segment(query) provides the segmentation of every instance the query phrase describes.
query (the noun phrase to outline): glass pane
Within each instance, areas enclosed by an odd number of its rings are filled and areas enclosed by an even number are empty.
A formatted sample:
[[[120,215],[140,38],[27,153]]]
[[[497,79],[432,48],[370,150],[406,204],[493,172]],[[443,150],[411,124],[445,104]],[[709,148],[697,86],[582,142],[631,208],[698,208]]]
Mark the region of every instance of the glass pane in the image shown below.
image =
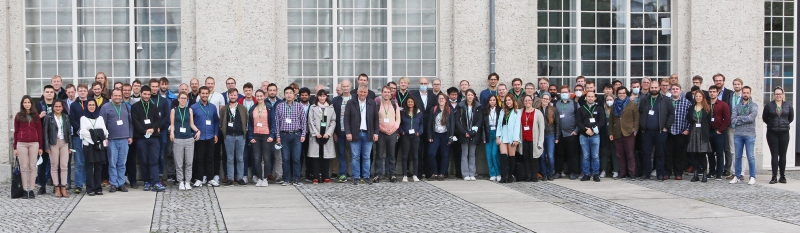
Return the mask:
[[[302,75],[302,66],[301,61],[291,60],[289,61],[288,62],[288,70],[289,76],[298,76]]]
[[[412,61],[407,61],[408,66],[407,71],[407,75],[410,76],[420,76],[422,75],[421,70],[422,69],[421,65],[421,61],[417,60],[410,60]]]
[[[587,76],[593,76],[596,74],[595,63],[596,62],[583,62],[581,63],[582,67],[582,75]]]
[[[392,61],[392,69],[393,67],[392,75],[395,76],[405,76],[406,74],[406,62],[403,60],[396,60]]]
[[[408,46],[407,52],[407,58],[410,59],[421,59],[421,44],[415,43],[410,43],[406,45]]]
[[[387,57],[387,45],[384,43],[378,43],[376,44],[372,44],[372,59],[386,59]]]
[[[433,77],[431,76],[436,76],[436,61],[430,60],[425,60],[427,61],[422,61],[422,76]]]
[[[436,59],[436,44],[434,43],[424,43],[426,44],[422,44],[422,59]]]
[[[358,44],[354,44],[354,49],[355,59],[370,59],[370,44],[362,43],[356,43]]]
[[[402,43],[393,43],[392,46],[392,59],[405,59],[406,57],[406,44]]]
[[[317,62],[316,60],[307,60],[303,61],[303,75],[306,76],[316,76],[318,75]]]

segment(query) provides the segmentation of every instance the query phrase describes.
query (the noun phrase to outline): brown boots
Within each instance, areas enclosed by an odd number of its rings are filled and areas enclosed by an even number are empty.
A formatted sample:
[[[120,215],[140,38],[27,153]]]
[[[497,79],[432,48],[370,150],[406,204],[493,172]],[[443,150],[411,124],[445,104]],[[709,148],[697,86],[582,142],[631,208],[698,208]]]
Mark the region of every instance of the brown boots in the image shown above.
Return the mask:
[[[54,192],[56,197],[69,197],[69,194],[67,192],[65,187],[63,186],[56,186],[55,188],[55,192]]]

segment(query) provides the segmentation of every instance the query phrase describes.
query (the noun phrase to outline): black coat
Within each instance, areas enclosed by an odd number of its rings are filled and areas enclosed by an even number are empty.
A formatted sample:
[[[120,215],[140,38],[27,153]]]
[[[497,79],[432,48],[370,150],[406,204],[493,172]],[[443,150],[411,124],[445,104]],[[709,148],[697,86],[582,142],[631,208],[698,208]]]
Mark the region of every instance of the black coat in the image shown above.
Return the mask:
[[[428,120],[425,127],[426,134],[428,139],[433,139],[433,135],[435,134],[435,128],[436,116],[443,110],[437,106],[434,106],[426,115]],[[448,129],[446,133],[448,138],[448,142],[452,141],[452,136],[454,136],[455,126],[455,120],[453,119],[455,114],[452,110],[445,123],[445,127]],[[445,106],[448,107],[450,106]]]
[[[784,101],[781,107],[781,113],[779,116],[777,113],[777,105],[775,101],[771,101],[765,105],[762,113],[762,117],[763,121],[767,124],[767,130],[777,132],[784,132],[790,130],[790,124],[793,122],[794,114],[791,102]]]
[[[463,143],[469,141],[469,139],[473,139],[475,144],[483,143],[483,115],[484,111],[481,105],[475,101],[475,106],[472,107],[472,121],[470,122],[468,118],[466,102],[459,102],[460,107],[456,114],[455,118],[457,119],[456,126],[456,136],[459,142]],[[473,131],[471,126],[476,126],[478,130]],[[466,138],[466,134],[470,134],[470,138]]]
[[[344,100],[342,96],[337,96],[332,99],[331,104],[337,117],[337,121],[341,116],[342,118],[342,113],[343,109],[341,109],[341,106]],[[336,124],[335,127],[335,133],[338,133],[342,131],[343,124]],[[354,96],[351,96],[351,100],[352,98]]]
[[[58,132],[59,128],[56,121],[62,121],[62,131],[65,142],[68,144],[68,149],[73,149],[72,140],[71,124],[68,113],[62,112],[62,119],[57,119],[53,112],[47,114],[43,119],[43,138],[44,142],[43,145],[43,150],[50,150],[50,147],[57,144],[58,138]]]
[[[674,108],[671,102],[670,103],[670,98],[659,94],[656,100],[658,107],[658,114],[653,117],[658,117],[658,121],[659,129],[661,130],[666,129],[668,132],[674,122]],[[649,112],[651,107],[650,100],[650,95],[649,93],[641,97],[639,105],[640,119],[639,123],[642,130],[646,129],[648,116],[650,118]]]
[[[715,130],[711,126],[711,120],[712,114],[701,109],[701,117],[699,122],[695,120],[695,108],[693,104],[687,112],[686,118],[689,124],[690,129],[690,133],[694,133],[698,132],[701,134],[701,138],[706,139],[710,139],[710,133]],[[695,130],[697,122],[701,124],[701,128],[699,131]]]
[[[345,134],[353,134],[353,140],[356,140],[359,132],[360,132],[361,114],[358,97],[348,100],[346,107],[344,117],[344,124]],[[368,136],[378,135],[379,130],[378,111],[378,107],[373,99],[365,99],[366,122]]]
[[[484,135],[483,139],[488,143],[494,143],[495,138],[491,138],[490,134],[491,129],[490,122],[489,110],[485,109],[482,109],[483,121],[483,127],[482,132]],[[501,108],[499,107],[495,107],[495,115],[499,116]]]
[[[576,126],[577,124],[579,134],[589,137],[586,133],[586,128],[598,127],[598,135],[599,133],[599,128],[606,126],[606,116],[604,108],[597,103],[594,104],[594,109],[592,109],[592,106],[584,105],[578,108],[578,111],[576,115]],[[594,118],[596,122],[590,122],[590,118]],[[593,110],[594,111],[590,114],[589,110]]]

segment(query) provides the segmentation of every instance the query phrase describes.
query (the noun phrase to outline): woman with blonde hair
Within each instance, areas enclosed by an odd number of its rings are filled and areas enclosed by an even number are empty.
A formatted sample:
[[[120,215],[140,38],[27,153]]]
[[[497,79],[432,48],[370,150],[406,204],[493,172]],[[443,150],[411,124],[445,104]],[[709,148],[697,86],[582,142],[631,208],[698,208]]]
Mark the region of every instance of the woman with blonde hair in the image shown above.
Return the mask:
[[[496,144],[498,144],[500,149],[500,166],[501,178],[500,183],[509,183],[513,182],[513,176],[516,164],[516,150],[521,141],[521,134],[520,130],[521,126],[521,113],[515,100],[511,95],[507,95],[502,98],[502,108],[498,117],[496,137]]]

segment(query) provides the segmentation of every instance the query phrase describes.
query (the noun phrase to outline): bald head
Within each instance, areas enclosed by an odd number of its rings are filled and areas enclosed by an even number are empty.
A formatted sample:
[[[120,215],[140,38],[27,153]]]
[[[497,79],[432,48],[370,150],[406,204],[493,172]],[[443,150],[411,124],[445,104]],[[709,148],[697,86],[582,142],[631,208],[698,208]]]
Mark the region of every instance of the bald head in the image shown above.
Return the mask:
[[[318,84],[315,89],[315,93],[319,91],[324,89],[325,88],[324,85]]]

